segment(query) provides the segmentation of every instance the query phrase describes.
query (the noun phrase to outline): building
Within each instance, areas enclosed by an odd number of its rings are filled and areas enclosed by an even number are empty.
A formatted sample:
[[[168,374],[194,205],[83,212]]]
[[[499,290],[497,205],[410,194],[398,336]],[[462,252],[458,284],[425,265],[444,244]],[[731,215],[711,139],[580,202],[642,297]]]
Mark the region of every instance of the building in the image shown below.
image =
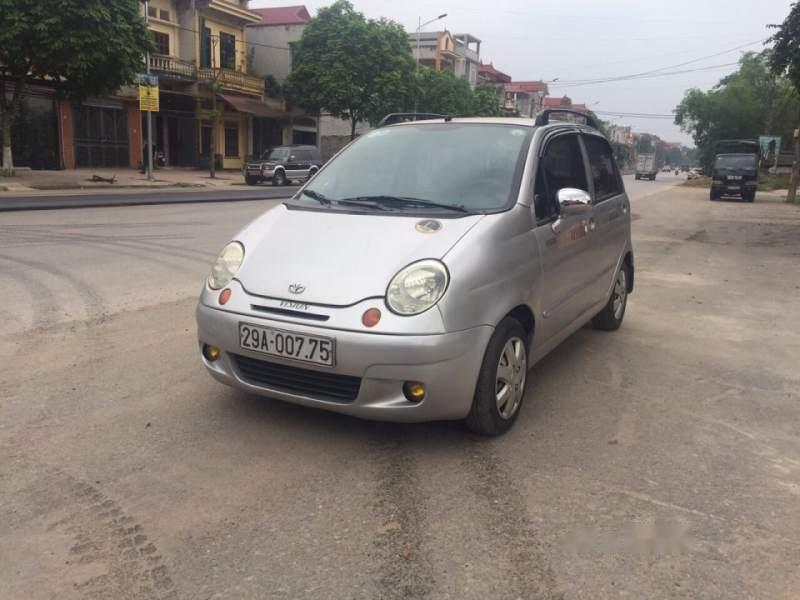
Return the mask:
[[[270,78],[280,87],[273,94],[267,86],[265,101],[273,111],[272,115],[254,118],[251,154],[259,155],[268,148],[284,143],[317,144],[318,120],[297,110],[288,112],[280,88],[284,86],[291,71],[292,59],[292,46],[300,40],[304,29],[311,17],[304,5],[293,6],[252,9],[260,18],[260,22],[247,25],[245,32],[249,50],[250,66],[252,73],[264,79]]]
[[[588,113],[589,111],[585,104],[574,104],[569,96],[564,96],[559,98],[553,97],[546,97],[543,99],[542,106],[543,109],[562,109],[575,111],[583,113]]]
[[[265,76],[272,75],[280,85],[284,84],[291,70],[292,45],[300,40],[306,25],[310,19],[310,15],[305,6],[301,5],[294,6],[252,9],[252,11],[260,16],[260,22],[248,25],[245,32],[247,41],[250,46],[252,70],[256,74]]]
[[[413,55],[418,64],[430,67],[438,71],[448,71],[459,77],[467,80],[474,89],[478,82],[478,72],[480,65],[480,50],[481,40],[470,34],[465,33],[452,35],[448,30],[437,32],[422,32],[409,35]]]
[[[264,94],[264,80],[247,72],[248,51],[245,41],[245,25],[260,22],[261,17],[248,9],[248,0],[150,0],[148,23],[154,34],[158,51],[150,56],[150,70],[159,76],[160,90],[160,112],[154,116],[154,149],[163,151],[168,165],[207,167],[212,155],[218,156],[218,165],[227,169],[242,168],[251,144],[250,135],[253,117],[263,116],[268,110],[262,101]],[[215,103],[221,119],[213,120]],[[213,153],[211,146],[211,129],[215,128]]]
[[[610,141],[621,144],[632,146],[634,143],[634,135],[631,127],[612,124],[607,126],[607,130]]]
[[[479,63],[478,68],[477,81],[479,85],[485,85],[489,84],[494,85],[511,83],[512,79],[511,77],[495,68],[492,63],[487,64]]]
[[[477,85],[478,79],[478,71],[480,64],[480,52],[481,40],[471,34],[463,33],[454,35],[456,59],[454,66],[454,72],[456,76],[467,80],[473,89]]]
[[[449,31],[445,30],[440,32],[422,32],[413,34],[409,36],[414,57],[418,64],[430,67],[439,71],[449,71],[455,73],[455,66],[457,58],[455,39]]]
[[[512,82],[503,84],[504,99],[502,107],[505,113],[509,116],[515,116],[532,117],[539,112],[542,108],[543,101],[549,91],[547,84],[541,81],[522,81],[520,82]]]

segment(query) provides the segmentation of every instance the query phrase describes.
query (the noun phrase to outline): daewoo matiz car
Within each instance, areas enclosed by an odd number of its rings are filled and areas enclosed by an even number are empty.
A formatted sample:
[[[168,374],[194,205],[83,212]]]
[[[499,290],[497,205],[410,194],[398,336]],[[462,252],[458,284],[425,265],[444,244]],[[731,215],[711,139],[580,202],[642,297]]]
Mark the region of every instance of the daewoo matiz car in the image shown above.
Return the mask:
[[[552,121],[548,110],[536,119],[428,119],[383,126],[361,137],[321,169],[295,196],[251,222],[222,250],[202,291],[197,310],[200,355],[207,369],[219,381],[253,393],[369,419],[409,422],[463,418],[472,430],[493,436],[507,430],[518,416],[531,366],[588,321],[603,330],[616,330],[622,323],[634,279],[629,202],[607,140],[592,126]]]

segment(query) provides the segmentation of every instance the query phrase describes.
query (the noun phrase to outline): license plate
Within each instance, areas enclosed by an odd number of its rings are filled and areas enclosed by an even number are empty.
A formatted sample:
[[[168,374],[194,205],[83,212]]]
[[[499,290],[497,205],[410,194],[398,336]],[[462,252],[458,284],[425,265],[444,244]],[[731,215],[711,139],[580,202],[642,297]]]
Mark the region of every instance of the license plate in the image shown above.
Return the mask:
[[[326,366],[333,366],[335,357],[335,340],[330,338],[302,334],[245,323],[239,323],[240,345],[243,349],[268,355]]]
[[[730,185],[729,185],[727,189],[731,191],[738,191],[740,188],[740,186]]]

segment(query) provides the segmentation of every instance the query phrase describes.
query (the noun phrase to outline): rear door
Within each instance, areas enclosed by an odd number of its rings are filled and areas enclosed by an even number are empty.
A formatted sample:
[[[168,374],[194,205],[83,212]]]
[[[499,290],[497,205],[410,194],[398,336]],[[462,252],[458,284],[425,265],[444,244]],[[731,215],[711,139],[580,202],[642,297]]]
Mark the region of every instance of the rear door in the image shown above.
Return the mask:
[[[289,149],[289,156],[286,165],[287,176],[290,178],[297,178],[304,177],[306,173],[304,165],[305,155],[305,149],[293,147]]]
[[[544,151],[539,161],[534,189],[534,206],[536,222],[534,231],[543,264],[543,283],[540,297],[543,320],[537,325],[543,342],[564,330],[585,310],[592,304],[587,297],[586,287],[592,273],[588,262],[590,251],[589,221],[591,216],[576,216],[560,220],[555,231],[553,226],[559,219],[558,190],[565,188],[576,188],[589,192],[586,169],[577,131],[556,135],[545,142]]]
[[[582,137],[589,166],[593,200],[593,218],[590,224],[592,243],[592,254],[590,262],[593,268],[591,293],[597,302],[607,297],[626,246],[629,233],[629,202],[625,192],[621,176],[616,166],[610,145],[604,137],[585,133]]]

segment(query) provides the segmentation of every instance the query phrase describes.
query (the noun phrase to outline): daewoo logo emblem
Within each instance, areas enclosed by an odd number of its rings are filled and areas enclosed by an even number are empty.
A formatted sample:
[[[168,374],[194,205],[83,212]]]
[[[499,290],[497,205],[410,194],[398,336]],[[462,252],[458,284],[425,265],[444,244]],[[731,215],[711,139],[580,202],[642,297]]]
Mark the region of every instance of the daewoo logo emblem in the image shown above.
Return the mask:
[[[304,285],[298,283],[294,283],[289,285],[288,290],[291,293],[296,295],[301,294],[307,289]]]

